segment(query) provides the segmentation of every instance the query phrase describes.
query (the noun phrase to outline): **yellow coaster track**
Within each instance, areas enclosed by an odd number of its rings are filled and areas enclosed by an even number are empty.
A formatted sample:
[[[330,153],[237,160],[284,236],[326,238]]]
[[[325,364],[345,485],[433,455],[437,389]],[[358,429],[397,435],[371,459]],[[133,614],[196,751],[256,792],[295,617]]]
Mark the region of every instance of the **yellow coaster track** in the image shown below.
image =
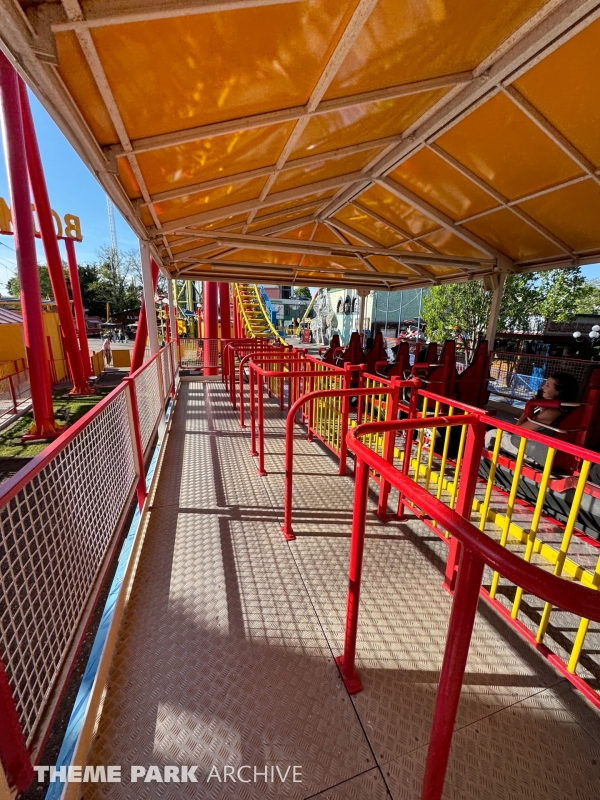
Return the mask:
[[[234,289],[237,298],[242,320],[246,335],[250,337],[265,336],[275,336],[282,344],[286,343],[272,324],[260,294],[259,286],[255,284],[234,284]]]

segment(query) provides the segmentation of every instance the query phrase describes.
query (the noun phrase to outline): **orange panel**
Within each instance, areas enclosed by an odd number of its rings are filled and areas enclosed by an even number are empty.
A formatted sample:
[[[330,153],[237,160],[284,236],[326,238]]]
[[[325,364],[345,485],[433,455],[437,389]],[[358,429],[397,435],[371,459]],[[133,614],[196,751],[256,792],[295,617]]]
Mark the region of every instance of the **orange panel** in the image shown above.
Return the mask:
[[[149,191],[152,194],[246,171],[275,164],[278,157],[293,127],[293,122],[285,125],[275,125],[213,137],[173,147],[141,153],[137,157]]]
[[[397,182],[406,187],[455,220],[495,207],[499,204],[487,193],[432,151],[427,148],[423,148],[393,171],[391,175]]]
[[[192,258],[202,259],[203,258],[213,258],[225,252],[231,248],[227,247],[223,247],[219,246],[205,252],[201,254],[190,256]],[[196,244],[189,244],[187,247],[187,251],[183,250],[180,250],[175,254],[178,260],[186,257],[186,252],[190,251],[200,245]]]
[[[361,205],[365,206],[398,227],[414,236],[418,236],[440,227],[435,222],[379,185],[375,185],[366,191],[358,198]]]
[[[155,204],[155,209],[161,221],[166,222],[229,205],[235,203],[258,198],[265,182],[265,177],[236,183],[209,191]]]
[[[511,200],[560,183],[568,179],[582,174],[580,168],[505,95],[497,94],[438,139],[437,144],[493,187]]]
[[[59,61],[59,74],[77,104],[82,115],[100,145],[117,143],[119,139],[91,72],[74,33],[69,31],[55,34]]]
[[[303,225],[290,231],[287,231],[278,235],[285,238],[307,241],[311,239],[315,226],[313,222],[311,222]]]
[[[147,206],[142,206],[140,209],[140,218],[143,223],[146,227],[154,226],[154,221],[150,212]]]
[[[271,194],[345,174],[361,170],[380,152],[380,148],[353,155],[321,162],[316,165],[286,169],[280,173],[271,190]]]
[[[319,223],[311,239],[316,242],[336,244],[347,244],[347,243],[342,234],[333,231],[326,225],[322,223]]]
[[[472,69],[544,4],[547,0],[503,0],[500,8],[497,0],[380,0],[343,63],[330,88],[327,97],[338,97],[351,92],[359,92]]]
[[[426,92],[416,95],[354,106],[314,117],[310,120],[292,154],[292,158],[296,158],[322,152],[330,151],[342,147],[399,134],[405,130],[430,107],[446,93],[446,89]]]
[[[464,224],[464,227],[473,232],[515,260],[523,260],[560,254],[562,251],[508,209],[502,209]]]
[[[600,248],[600,187],[590,179],[520,204],[523,210],[566,243],[577,250],[596,249]]]
[[[516,81],[515,86],[532,104],[586,156],[596,165],[600,165],[600,75],[600,19],[582,31]]]
[[[334,216],[338,220],[345,223],[357,231],[362,233],[386,247],[390,247],[403,241],[403,237],[391,228],[377,220],[361,209],[351,203],[338,211]]]
[[[475,258],[483,256],[487,258],[490,256],[483,253],[450,231],[445,229],[441,229],[422,237],[423,242],[430,245],[442,254],[451,255],[462,257],[473,257]]]
[[[135,176],[127,158],[117,158],[117,168],[118,176],[129,198],[132,199],[141,198],[142,194]]]
[[[304,256],[303,266],[320,268],[326,271],[333,269],[366,271],[363,265],[359,259],[348,257],[333,257],[309,255]]]
[[[312,201],[325,200],[331,197],[336,193],[337,189],[332,189],[324,191],[309,194],[301,198],[277,204],[260,209],[257,213],[257,217],[263,216],[280,210],[291,209],[295,207]]]
[[[243,213],[241,214],[233,215],[208,223],[204,223],[201,227],[202,229],[211,230],[224,227],[239,222],[245,222],[247,218],[247,213]],[[190,230],[193,232],[194,228]]]
[[[221,260],[237,262],[245,261],[253,263],[277,264],[280,265],[288,264],[297,266],[302,258],[302,254],[295,253],[245,249],[225,255]]]
[[[407,250],[412,252],[429,253],[432,252],[415,240],[414,242],[406,242],[402,244],[398,247],[398,250]],[[428,234],[429,236],[434,234]]]
[[[186,251],[209,243],[209,240],[203,239],[198,239],[192,242],[191,241],[181,245],[178,245],[174,242],[170,241],[170,246],[172,253],[176,254],[180,254]]]
[[[356,4],[348,0],[313,0],[309,1],[239,9],[91,29],[91,33],[129,135],[137,138],[306,103]]]
[[[415,274],[406,267],[390,258],[383,256],[369,256],[368,261],[380,272],[401,275],[412,275]]]
[[[297,218],[311,215],[313,213],[317,210],[318,206],[315,206],[310,208],[297,211],[291,211],[269,219],[262,219],[257,217],[257,221],[253,222],[248,229],[248,233],[250,233]],[[285,236],[289,238],[292,234],[286,231]]]
[[[435,275],[439,277],[444,277],[452,275],[459,275],[463,274],[461,270],[457,268],[453,267],[449,267],[437,265],[426,265],[426,269],[431,272]]]

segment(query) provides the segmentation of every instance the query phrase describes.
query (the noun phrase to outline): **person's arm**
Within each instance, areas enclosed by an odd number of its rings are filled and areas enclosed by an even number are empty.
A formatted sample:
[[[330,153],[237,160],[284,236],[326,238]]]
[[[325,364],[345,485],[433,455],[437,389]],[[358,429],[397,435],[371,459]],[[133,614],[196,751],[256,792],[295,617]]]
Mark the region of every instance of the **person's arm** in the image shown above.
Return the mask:
[[[524,414],[517,422],[517,425],[524,428],[532,430],[538,430],[539,426],[535,423],[540,423],[546,425],[553,425],[558,420],[562,413],[560,409],[542,409],[533,416],[533,423],[526,419]]]

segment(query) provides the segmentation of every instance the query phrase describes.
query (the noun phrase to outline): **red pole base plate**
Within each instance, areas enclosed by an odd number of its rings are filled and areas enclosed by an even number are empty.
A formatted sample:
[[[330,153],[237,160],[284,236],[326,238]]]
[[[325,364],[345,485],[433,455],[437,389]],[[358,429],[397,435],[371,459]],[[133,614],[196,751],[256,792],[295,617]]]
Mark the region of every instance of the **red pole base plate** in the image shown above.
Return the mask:
[[[281,526],[281,531],[282,529],[283,536],[286,541],[291,541],[297,539],[291,530],[286,530],[285,526]]]
[[[81,390],[72,389],[72,390],[68,392],[67,396],[73,398],[90,396],[95,394],[95,389],[89,386],[87,389]]]
[[[355,673],[351,676],[346,676],[344,670],[344,656],[341,655],[335,658],[336,663],[345,686],[349,694],[352,695],[362,691],[363,687],[361,681]]]

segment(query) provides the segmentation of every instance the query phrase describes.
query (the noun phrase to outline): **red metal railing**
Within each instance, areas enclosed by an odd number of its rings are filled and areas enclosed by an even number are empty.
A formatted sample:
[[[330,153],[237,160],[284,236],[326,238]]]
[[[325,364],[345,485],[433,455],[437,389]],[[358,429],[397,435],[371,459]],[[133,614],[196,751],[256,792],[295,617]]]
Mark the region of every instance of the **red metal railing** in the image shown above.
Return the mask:
[[[285,389],[287,384],[288,409],[297,397],[307,393],[314,389],[316,381],[322,383],[326,380],[338,390],[337,396],[344,385],[350,383],[351,371],[323,363],[300,351],[290,353],[270,354],[266,356],[246,356],[240,363],[240,425],[244,427],[244,414],[243,369],[247,359],[249,375],[251,454],[258,456],[258,470],[260,475],[266,475],[264,463],[264,393],[266,389],[269,394],[278,398],[280,410],[283,411],[285,403]],[[334,453],[339,454],[331,440],[321,435],[312,423],[313,411],[309,402],[309,437],[316,433],[321,439]],[[336,424],[344,425],[342,414]]]
[[[384,396],[388,401],[386,412],[391,420],[395,420],[398,412],[400,394],[401,388],[413,386],[413,382],[394,380],[386,387],[366,387],[311,391],[303,395],[293,402],[288,412],[286,424],[284,510],[284,521],[281,529],[286,540],[296,539],[292,527],[293,488],[294,440],[294,428],[298,412],[307,404],[311,404],[320,399],[343,398],[341,428],[342,439],[340,445],[338,474],[346,474],[347,436],[349,424],[349,401],[351,397],[381,401]],[[392,462],[395,436],[388,432],[384,435],[382,444],[383,456],[388,463]],[[389,484],[382,484],[378,512],[381,516],[385,515]],[[345,377],[351,373],[347,368]],[[312,429],[308,424],[309,436]]]
[[[0,422],[16,414],[31,403],[31,391],[29,379],[29,370],[26,368],[22,368],[0,378]]]
[[[457,566],[453,601],[432,726],[424,777],[421,792],[421,800],[441,800],[456,716],[485,564],[531,594],[550,604],[589,620],[600,622],[600,596],[598,591],[565,581],[521,559],[475,527],[457,511],[451,509],[360,441],[367,434],[415,430],[429,425],[437,429],[466,424],[468,443],[459,488],[459,503],[464,509],[472,504],[472,474],[477,475],[478,445],[485,433],[485,422],[477,415],[463,415],[461,421],[454,417],[441,417],[365,424],[348,433],[348,447],[356,456],[355,491],[344,652],[337,660],[344,683],[351,694],[362,688],[355,670],[355,660],[362,564],[365,534],[369,469],[375,469],[412,504],[426,514],[461,545],[462,552]]]
[[[34,764],[41,753],[125,521],[135,492],[141,508],[146,497],[145,460],[164,414],[164,399],[168,398],[179,373],[167,371],[173,355],[165,348],[142,366],[0,488],[0,596],[14,598],[3,607],[0,640],[0,757],[10,784],[23,792],[31,782]]]

